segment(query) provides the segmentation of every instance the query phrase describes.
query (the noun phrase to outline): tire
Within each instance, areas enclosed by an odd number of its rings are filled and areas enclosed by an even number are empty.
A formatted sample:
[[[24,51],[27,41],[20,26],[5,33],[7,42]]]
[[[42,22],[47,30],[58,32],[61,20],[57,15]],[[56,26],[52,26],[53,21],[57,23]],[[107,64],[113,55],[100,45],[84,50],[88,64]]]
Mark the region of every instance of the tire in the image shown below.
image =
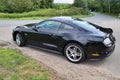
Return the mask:
[[[20,33],[17,33],[16,36],[16,44],[21,47],[25,46],[25,42],[23,38]]]
[[[66,57],[69,61],[74,63],[78,63],[82,62],[85,58],[85,53],[83,48],[79,45],[75,43],[70,43],[67,45],[66,46],[64,50],[64,53]]]

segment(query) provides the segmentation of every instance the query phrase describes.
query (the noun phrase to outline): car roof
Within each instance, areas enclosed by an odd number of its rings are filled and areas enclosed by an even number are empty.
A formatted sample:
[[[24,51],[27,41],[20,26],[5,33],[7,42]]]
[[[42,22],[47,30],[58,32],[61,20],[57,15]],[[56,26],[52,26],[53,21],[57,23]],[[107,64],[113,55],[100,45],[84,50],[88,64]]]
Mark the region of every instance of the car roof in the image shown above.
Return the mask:
[[[71,24],[72,21],[76,20],[83,21],[82,19],[74,18],[67,16],[63,16],[59,17],[54,17],[47,20],[54,20],[59,21],[64,23]]]

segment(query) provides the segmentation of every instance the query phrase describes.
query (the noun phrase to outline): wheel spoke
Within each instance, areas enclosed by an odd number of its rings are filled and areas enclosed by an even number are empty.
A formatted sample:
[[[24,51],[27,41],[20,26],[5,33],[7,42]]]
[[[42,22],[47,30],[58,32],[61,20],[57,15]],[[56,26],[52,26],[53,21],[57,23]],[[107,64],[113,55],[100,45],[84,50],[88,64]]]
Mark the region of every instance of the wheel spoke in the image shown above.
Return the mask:
[[[76,60],[77,58],[76,54],[75,56],[74,54],[73,59]]]
[[[73,53],[73,50],[70,48],[67,50],[71,53]]]
[[[81,53],[79,52],[74,53],[77,55],[75,56],[81,56]]]
[[[70,53],[67,55],[72,56],[74,55]]]
[[[18,34],[16,37],[16,41],[19,46],[20,44],[20,38]]]
[[[70,45],[66,50],[66,53],[69,60],[74,61],[79,61],[82,57],[82,52],[80,48],[78,46],[74,45]]]
[[[74,50],[74,52],[77,52],[77,47],[75,45]]]

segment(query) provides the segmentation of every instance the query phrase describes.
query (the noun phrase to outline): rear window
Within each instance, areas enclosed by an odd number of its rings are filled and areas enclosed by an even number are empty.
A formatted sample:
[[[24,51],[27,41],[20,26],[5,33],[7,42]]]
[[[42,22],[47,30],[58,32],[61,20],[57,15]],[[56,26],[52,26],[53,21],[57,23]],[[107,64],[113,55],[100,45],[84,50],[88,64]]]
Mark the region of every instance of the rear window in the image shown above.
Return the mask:
[[[97,33],[97,32],[101,30],[97,29],[94,25],[87,23],[89,22],[83,21],[74,20],[73,22],[72,20],[72,23],[80,27],[81,28],[91,32]]]

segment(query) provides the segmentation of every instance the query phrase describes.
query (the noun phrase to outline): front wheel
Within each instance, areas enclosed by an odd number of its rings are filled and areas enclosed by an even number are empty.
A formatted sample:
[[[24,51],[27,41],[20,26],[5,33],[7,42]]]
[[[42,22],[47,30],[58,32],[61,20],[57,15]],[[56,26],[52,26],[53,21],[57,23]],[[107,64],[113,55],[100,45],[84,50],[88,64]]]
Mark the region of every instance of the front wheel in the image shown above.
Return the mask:
[[[21,34],[17,33],[16,36],[16,44],[21,47],[25,45],[25,43],[23,37],[22,38]]]
[[[85,53],[82,47],[79,45],[75,43],[71,43],[67,45],[66,46],[64,50],[65,55],[68,60],[74,63],[82,62],[85,58]]]

